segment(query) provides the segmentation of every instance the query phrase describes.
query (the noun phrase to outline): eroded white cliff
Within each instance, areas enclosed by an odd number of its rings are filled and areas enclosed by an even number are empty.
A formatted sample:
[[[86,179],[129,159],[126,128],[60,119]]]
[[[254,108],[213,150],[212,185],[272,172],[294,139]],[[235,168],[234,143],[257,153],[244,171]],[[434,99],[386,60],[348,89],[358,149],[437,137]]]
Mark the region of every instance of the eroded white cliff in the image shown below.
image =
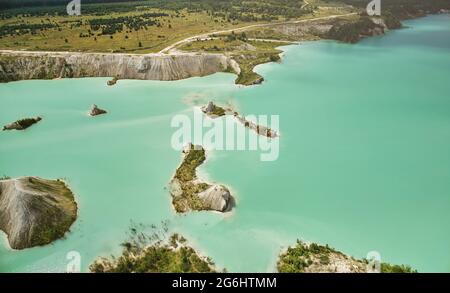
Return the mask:
[[[12,51],[2,50],[0,54],[0,81],[4,82],[17,80],[86,77],[107,77],[116,76],[122,79],[157,80],[177,80],[197,76],[203,76],[219,72],[226,71],[240,73],[239,65],[230,57],[220,54],[205,54],[179,53],[171,55],[163,54],[148,54],[144,55],[132,54],[90,53],[56,52],[40,52]]]

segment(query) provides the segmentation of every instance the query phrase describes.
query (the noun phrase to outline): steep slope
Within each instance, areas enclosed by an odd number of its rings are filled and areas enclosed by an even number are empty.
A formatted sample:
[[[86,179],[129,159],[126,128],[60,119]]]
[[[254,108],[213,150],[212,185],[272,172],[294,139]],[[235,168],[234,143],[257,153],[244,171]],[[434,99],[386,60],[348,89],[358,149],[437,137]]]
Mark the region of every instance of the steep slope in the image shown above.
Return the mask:
[[[10,246],[14,249],[21,249],[48,244],[55,240],[64,236],[76,218],[77,212],[77,207],[73,195],[64,182],[57,180],[47,180],[35,177],[22,177],[15,179],[0,180],[0,230],[3,230],[8,236]]]
[[[127,54],[87,53],[52,52],[32,52],[10,51],[0,51],[0,82],[4,82],[20,80],[35,79],[71,78],[84,77],[117,77],[121,79],[160,80],[177,80],[197,76],[204,76],[218,72],[227,71],[239,72],[239,67],[236,62],[229,57],[219,54],[193,54],[189,53],[172,55],[156,54],[139,55]]]

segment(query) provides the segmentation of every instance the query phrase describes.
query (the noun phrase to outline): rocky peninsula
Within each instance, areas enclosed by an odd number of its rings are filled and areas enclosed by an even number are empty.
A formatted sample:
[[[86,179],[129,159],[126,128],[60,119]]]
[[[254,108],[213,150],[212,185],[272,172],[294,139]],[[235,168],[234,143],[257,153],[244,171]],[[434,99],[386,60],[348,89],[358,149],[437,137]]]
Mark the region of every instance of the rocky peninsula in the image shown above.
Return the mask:
[[[274,130],[262,125],[259,125],[247,119],[241,115],[237,112],[230,109],[226,109],[217,105],[210,101],[207,105],[202,107],[201,109],[204,114],[213,119],[229,114],[233,114],[234,117],[242,124],[246,127],[254,131],[258,134],[270,138],[275,138],[280,135]]]
[[[27,118],[18,120],[12,123],[8,124],[3,127],[3,131],[8,130],[24,130],[28,128],[42,120],[42,118],[41,117],[37,117],[35,118]]]
[[[280,255],[277,264],[277,270],[281,273],[367,273],[375,270],[369,265],[369,261],[364,259],[356,259],[332,248],[327,245],[323,246],[315,243],[307,243],[297,240],[296,245],[290,247]],[[402,265],[393,265],[386,263],[380,263],[380,272],[385,273],[412,273],[417,272],[408,266]]]
[[[245,117],[240,115],[236,112],[234,112],[234,117],[241,123],[246,127],[254,131],[259,135],[261,135],[270,138],[275,138],[279,136],[279,134],[274,130],[262,125],[259,125],[251,121],[246,119]]]
[[[0,230],[4,231],[7,235],[10,246],[14,249],[22,249],[49,244],[57,239],[62,238],[76,219],[77,215],[77,205],[74,199],[74,195],[64,182],[57,180],[48,180],[35,177],[20,177],[22,178],[0,180]]]
[[[172,203],[177,213],[184,213],[193,210],[200,211],[205,210],[209,210],[221,212],[226,212],[231,210],[234,205],[234,199],[228,189],[222,185],[205,183],[198,179],[196,172],[197,167],[201,165],[206,159],[204,148],[197,145],[189,144],[183,152],[184,154],[183,162],[178,168],[169,185],[170,192],[172,196]]]

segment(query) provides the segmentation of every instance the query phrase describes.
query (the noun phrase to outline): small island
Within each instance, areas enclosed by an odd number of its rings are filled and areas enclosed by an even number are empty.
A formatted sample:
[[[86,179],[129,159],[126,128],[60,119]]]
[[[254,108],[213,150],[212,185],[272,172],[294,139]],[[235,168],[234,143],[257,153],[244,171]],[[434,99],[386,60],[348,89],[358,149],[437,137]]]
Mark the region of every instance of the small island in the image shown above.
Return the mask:
[[[207,104],[207,105],[202,107],[201,109],[203,113],[204,113],[211,118],[214,118],[212,119],[226,115],[226,113],[227,111],[223,108],[216,105],[211,101]]]
[[[265,126],[259,125],[251,121],[247,120],[244,116],[240,116],[237,112],[234,112],[234,117],[246,127],[254,131],[259,135],[265,136],[269,138],[275,138],[279,136],[277,132]]]
[[[114,76],[112,79],[107,82],[108,87],[109,86],[112,86],[116,84],[119,78],[117,77],[119,76]]]
[[[229,114],[233,113],[233,116],[241,123],[246,127],[254,131],[259,135],[265,136],[269,138],[275,138],[279,136],[277,132],[265,126],[259,125],[253,122],[248,120],[243,116],[239,115],[239,113],[235,112],[231,109],[226,109],[222,107],[216,105],[211,101],[206,105],[201,108],[202,112],[209,117],[213,119]]]
[[[98,273],[212,273],[217,272],[210,258],[201,256],[191,247],[187,245],[187,240],[178,234],[174,234],[166,241],[157,241],[153,244],[142,247],[140,243],[133,241],[122,244],[124,248],[122,254],[117,258],[109,259],[105,258],[101,258],[95,261],[89,268],[91,272]]]
[[[77,215],[77,205],[74,199],[74,195],[64,182],[60,180],[48,180],[36,177],[20,177],[22,178],[0,180],[0,230],[4,231],[7,235],[10,246],[14,249],[22,249],[49,244],[57,239],[62,238],[76,219]]]
[[[19,120],[18,120],[3,127],[3,131],[8,130],[24,130],[28,128],[42,120],[42,118],[38,116],[39,117],[33,118],[27,118]]]
[[[95,105],[92,105],[89,115],[92,116],[96,116],[100,115],[108,113],[107,112],[107,111],[100,108],[98,108],[98,106],[94,104]]]
[[[178,168],[174,176],[169,185],[171,196],[172,194],[172,203],[177,213],[184,213],[191,210],[201,211],[204,210],[211,210],[221,212],[226,212],[231,210],[234,205],[234,200],[230,192],[225,186],[216,184],[210,184],[200,181],[197,177],[196,172],[196,168],[202,164],[206,158],[204,148],[197,145],[189,144],[183,152],[184,156],[182,164]]]
[[[277,271],[281,273],[368,273],[368,260],[361,260],[348,256],[343,253],[332,248],[327,245],[323,246],[315,243],[308,244],[297,239],[297,242],[295,246],[289,248],[280,255],[277,264]],[[393,265],[386,263],[380,263],[380,271],[383,273],[413,273],[417,272],[408,266],[402,265]]]

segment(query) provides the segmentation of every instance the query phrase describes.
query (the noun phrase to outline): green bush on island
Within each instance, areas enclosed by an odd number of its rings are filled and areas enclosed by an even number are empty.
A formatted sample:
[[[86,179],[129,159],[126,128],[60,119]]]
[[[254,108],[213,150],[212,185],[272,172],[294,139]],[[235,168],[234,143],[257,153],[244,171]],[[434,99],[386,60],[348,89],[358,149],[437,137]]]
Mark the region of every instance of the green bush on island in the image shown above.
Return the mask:
[[[329,260],[328,254],[336,251],[331,248],[327,245],[323,246],[313,243],[308,246],[303,242],[297,239],[297,244],[293,247],[289,247],[286,252],[281,255],[277,263],[277,271],[283,273],[287,273],[304,272],[306,268],[310,266],[313,262],[313,258],[317,257],[323,262],[327,261],[328,264]]]
[[[417,270],[412,269],[410,266],[402,265],[393,265],[386,263],[381,263],[381,272],[384,273],[417,273]]]
[[[213,110],[208,114],[211,114],[217,116],[224,116],[226,113],[225,109],[224,109],[221,107],[214,105]]]
[[[202,111],[207,115],[213,118],[220,117],[226,115],[226,110],[223,108],[214,104],[211,100],[206,106],[202,107]]]
[[[118,76],[114,76],[112,79],[107,82],[107,85],[110,86],[115,85],[117,82],[119,78]]]
[[[338,272],[361,273],[367,272],[368,259],[359,260],[348,256],[332,248],[327,245],[323,246],[315,243],[307,244],[297,239],[297,242],[295,246],[289,248],[278,257],[277,268],[278,272],[283,273],[321,272]],[[405,265],[393,265],[386,263],[380,263],[380,273],[413,273],[418,272],[410,267]]]
[[[204,149],[191,145],[189,150],[188,150],[182,163],[176,171],[174,178],[179,184],[182,192],[180,196],[174,196],[172,202],[176,211],[179,212],[186,212],[189,208],[193,210],[204,210],[205,208],[201,200],[197,194],[209,188],[211,186],[206,183],[194,183],[193,181],[197,178],[196,173],[196,168],[204,162],[206,158]]]
[[[134,230],[135,239],[122,244],[123,248],[122,254],[116,258],[112,257],[111,259],[102,258],[94,262],[89,268],[91,272],[98,273],[192,273],[205,273],[216,272],[214,265],[210,258],[202,257],[191,247],[187,245],[187,240],[179,234],[173,234],[167,241],[162,240],[160,236],[153,235],[149,237],[142,233],[138,233]],[[151,239],[157,238],[158,240],[150,245],[144,245],[145,242],[142,238]]]
[[[204,149],[200,147],[196,147],[193,145],[191,145],[189,150],[186,155],[181,165],[176,171],[175,177],[180,180],[184,182],[186,181],[190,181],[196,178],[196,174],[195,169],[199,166],[204,162],[206,158]]]

